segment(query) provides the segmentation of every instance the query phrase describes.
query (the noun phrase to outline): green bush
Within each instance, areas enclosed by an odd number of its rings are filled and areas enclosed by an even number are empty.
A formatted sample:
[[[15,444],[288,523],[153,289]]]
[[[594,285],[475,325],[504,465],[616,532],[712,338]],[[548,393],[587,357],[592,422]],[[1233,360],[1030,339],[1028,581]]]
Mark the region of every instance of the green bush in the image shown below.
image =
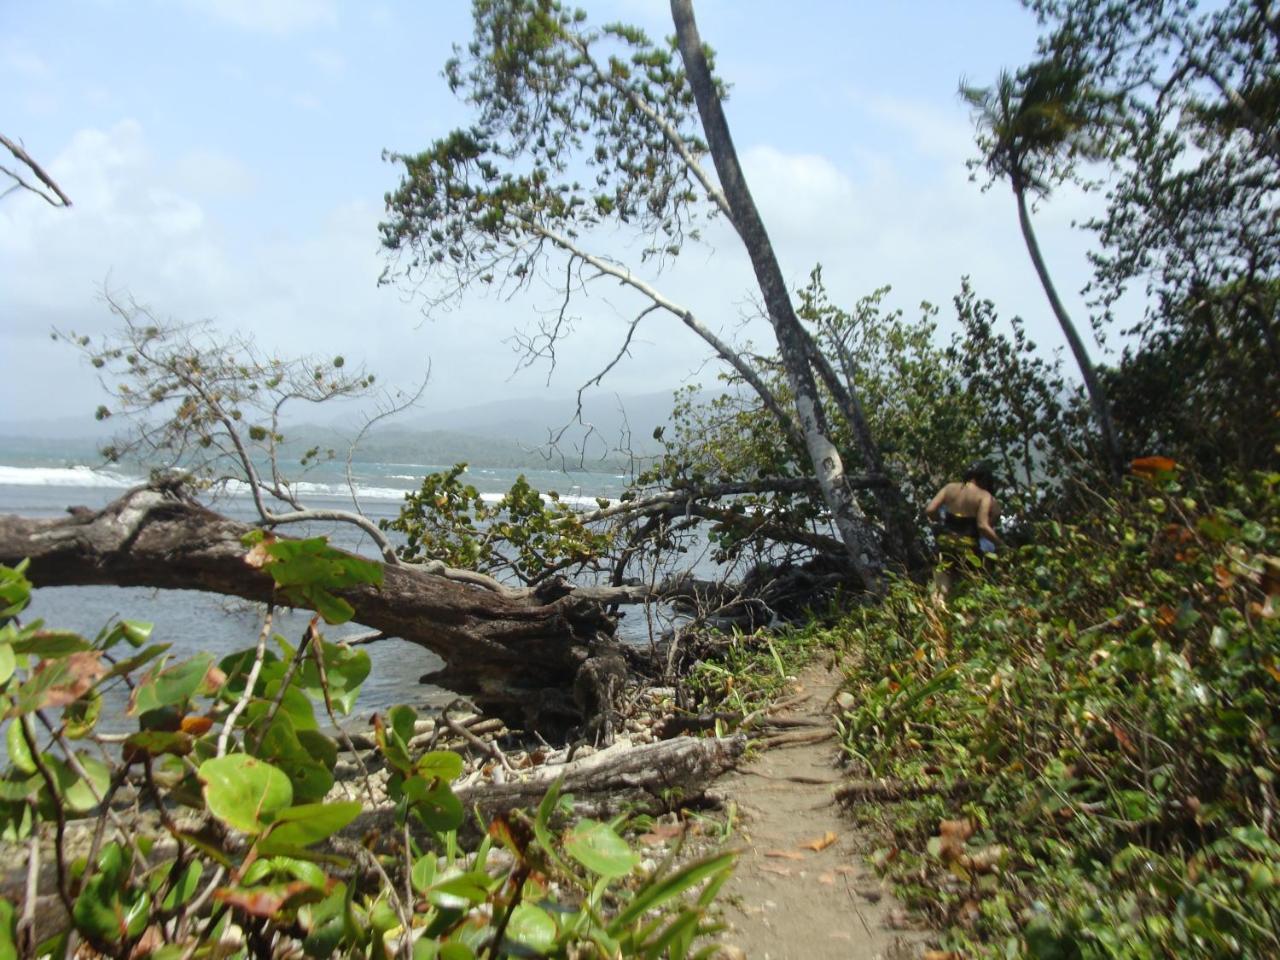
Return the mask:
[[[1280,828],[1275,816],[1280,752],[1280,473],[1214,483],[1222,502],[1202,503],[1193,487],[1157,459],[1116,498],[1073,525],[1048,523],[1033,531],[1028,545],[985,568],[966,570],[945,605],[914,584],[897,583],[884,605],[866,608],[844,625],[845,641],[859,652],[847,682],[857,704],[840,719],[844,748],[862,775],[890,780],[888,792],[902,798],[887,808],[861,808],[867,817],[885,822],[892,842],[877,855],[908,898],[947,928],[949,944],[972,956],[1099,957],[1267,956],[1280,954]]]
[[[272,632],[269,611],[257,645],[215,661],[209,653],[172,663],[147,624],[121,620],[91,639],[19,621],[32,589],[25,566],[0,568],[0,703],[8,762],[0,776],[0,839],[42,852],[52,827],[52,850],[32,857],[33,883],[42,857],[53,859],[56,891],[73,928],[34,944],[34,913],[0,896],[0,958],[66,955],[73,936],[111,957],[412,956],[414,960],[517,956],[687,957],[698,938],[716,929],[706,910],[733,867],[732,852],[646,870],[621,833],[625,820],[572,822],[570,798],[552,789],[533,816],[516,811],[480,828],[480,842],[469,850],[459,833],[469,817],[450,785],[463,771],[463,759],[452,752],[412,752],[413,709],[396,706],[374,724],[378,756],[388,770],[386,793],[397,829],[380,838],[375,828],[359,828],[362,802],[330,799],[339,744],[316,717],[320,706],[341,740],[338,715],[350,713],[369,670],[368,654],[324,639],[318,614],[296,647]],[[318,609],[330,623],[346,621],[354,611],[334,592],[357,583],[379,583],[382,567],[330,549],[322,539],[286,542],[258,532],[246,539],[246,561],[272,574],[281,601]],[[136,731],[112,738],[97,730],[104,695],[126,684]],[[154,836],[136,828],[118,807],[122,791],[134,793],[159,819]],[[375,793],[367,769],[362,789]]]

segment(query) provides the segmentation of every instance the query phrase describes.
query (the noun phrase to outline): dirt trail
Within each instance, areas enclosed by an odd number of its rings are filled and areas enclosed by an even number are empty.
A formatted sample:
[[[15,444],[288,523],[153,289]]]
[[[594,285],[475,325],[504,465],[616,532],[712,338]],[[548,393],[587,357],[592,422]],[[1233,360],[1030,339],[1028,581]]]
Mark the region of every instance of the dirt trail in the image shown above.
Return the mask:
[[[772,715],[813,722],[784,736],[794,741],[769,748],[759,758],[717,781],[715,792],[736,804],[741,819],[736,840],[745,851],[722,896],[730,929],[722,938],[726,957],[746,956],[752,960],[896,960],[919,955],[919,935],[890,928],[890,920],[904,915],[874,873],[864,865],[865,843],[830,797],[840,778],[833,762],[838,750],[833,736],[814,743],[816,737],[833,731],[828,705],[838,687],[839,675],[819,664],[808,667],[799,678],[798,701]]]

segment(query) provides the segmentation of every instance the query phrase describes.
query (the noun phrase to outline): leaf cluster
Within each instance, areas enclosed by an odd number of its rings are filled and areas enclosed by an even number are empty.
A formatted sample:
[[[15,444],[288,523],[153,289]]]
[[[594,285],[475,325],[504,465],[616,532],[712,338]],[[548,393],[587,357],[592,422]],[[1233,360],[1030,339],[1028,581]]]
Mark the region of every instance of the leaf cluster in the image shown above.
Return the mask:
[[[460,838],[467,816],[451,785],[464,771],[458,754],[412,747],[416,712],[399,706],[375,721],[376,751],[389,770],[386,788],[403,839],[382,846],[352,842],[344,833],[366,809],[359,800],[330,800],[339,745],[316,718],[321,705],[336,729],[338,715],[350,713],[370,668],[367,653],[324,640],[315,617],[297,647],[277,634],[268,648],[269,618],[258,645],[215,661],[209,653],[171,663],[147,624],[128,620],[111,624],[92,640],[18,621],[32,593],[24,566],[0,569],[0,703],[9,763],[0,775],[0,830],[6,843],[29,842],[35,851],[43,824],[53,823],[57,891],[72,926],[40,944],[32,943],[32,913],[0,897],[0,956],[63,956],[77,938],[113,957],[262,956],[287,948],[293,955],[438,958],[598,955],[654,958],[707,956],[694,941],[717,929],[706,913],[733,866],[731,852],[641,871],[640,857],[622,836],[624,821],[573,820],[571,798],[552,788],[533,817],[516,811],[482,828],[485,838],[472,850]],[[267,567],[285,595],[345,619],[331,590],[371,581],[371,572],[318,541],[285,542],[254,536],[245,561]],[[174,850],[161,857],[156,838],[131,828],[118,812],[120,791],[136,791],[155,807]],[[102,702],[124,684],[137,731],[112,739],[97,729]],[[74,820],[97,818],[88,851],[77,851],[69,840]]]
[[[1274,784],[1280,769],[1280,474],[1255,475],[1232,482],[1222,500],[1206,501],[1168,458],[1148,458],[1122,495],[1069,524],[1046,521],[1022,549],[985,570],[966,571],[944,606],[914,585],[899,582],[884,605],[851,618],[840,633],[861,652],[847,680],[855,705],[840,718],[845,749],[861,774],[897,783],[906,799],[884,811],[890,843],[878,856],[909,898],[948,926],[951,945],[973,956],[1112,957],[1267,955],[1275,951],[1280,907]]]

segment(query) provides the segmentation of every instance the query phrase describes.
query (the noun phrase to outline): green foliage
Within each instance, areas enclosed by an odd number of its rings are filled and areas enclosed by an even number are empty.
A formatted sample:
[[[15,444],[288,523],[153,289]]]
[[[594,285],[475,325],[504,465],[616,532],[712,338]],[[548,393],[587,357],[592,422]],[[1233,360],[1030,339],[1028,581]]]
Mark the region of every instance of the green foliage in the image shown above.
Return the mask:
[[[55,822],[58,889],[81,938],[106,955],[258,955],[272,942],[307,956],[387,956],[410,942],[413,957],[459,958],[579,954],[583,949],[626,957],[687,957],[696,938],[714,930],[706,911],[732,867],[733,853],[641,873],[639,856],[622,836],[623,820],[571,822],[571,799],[553,788],[532,819],[518,811],[495,823],[472,852],[461,842],[466,813],[451,785],[463,772],[463,759],[450,751],[418,753],[410,746],[417,714],[399,706],[375,721],[376,747],[391,773],[386,786],[401,827],[390,842],[368,847],[341,839],[365,808],[354,800],[328,801],[338,745],[320,730],[314,707],[323,703],[331,719],[351,709],[369,667],[367,655],[324,640],[315,617],[297,647],[275,636],[282,657],[264,645],[231,654],[216,664],[207,653],[168,665],[147,624],[124,620],[87,639],[18,622],[32,591],[23,567],[0,567],[0,597],[7,619],[0,628],[0,702],[9,764],[0,777],[0,834],[12,844]],[[256,535],[245,559],[265,566],[294,601],[319,598],[316,609],[333,606],[332,589],[375,581],[376,565],[363,566],[318,540],[287,543]],[[127,784],[163,807],[186,807],[218,828],[190,831],[166,819],[178,851],[164,862],[147,857],[154,839],[114,827],[111,800]],[[133,688],[129,710],[139,724],[110,763],[72,743],[73,736],[97,741],[95,705],[110,686],[127,680]],[[63,840],[70,820],[96,816],[100,830],[88,855],[75,861]],[[15,954],[15,904],[0,897],[0,957]],[[60,956],[64,934],[38,947],[36,956]],[[118,661],[110,651],[122,641],[141,651]],[[500,865],[489,857],[496,841],[511,853]]]
[[[885,604],[848,620],[841,634],[857,651],[848,682],[856,705],[840,718],[845,749],[862,774],[899,783],[907,797],[882,814],[893,843],[880,856],[908,898],[949,927],[950,944],[968,955],[1060,957],[1261,956],[1276,952],[1280,915],[1274,785],[1280,760],[1280,474],[1224,484],[1231,494],[1214,505],[1157,460],[1120,497],[1070,525],[1046,522],[1023,548],[984,570],[967,570],[943,607],[918,587],[898,582]]]
[[[982,457],[998,465],[1006,513],[1028,514],[1048,508],[1075,460],[1068,451],[1080,445],[1082,419],[1078,403],[1073,405],[1058,364],[1041,359],[1021,320],[1014,317],[1005,333],[991,301],[981,300],[966,281],[954,304],[961,329],[947,343],[938,342],[936,309],[925,304],[917,321],[885,306],[886,289],[860,299],[849,312],[829,301],[819,268],[800,292],[799,315],[863,407],[883,468],[901,492],[909,524],[919,524],[918,510],[943,484],[960,476],[967,464]],[[813,548],[812,527],[823,522],[825,509],[815,487],[802,482],[809,469],[804,452],[792,449],[769,412],[731,376],[724,378],[730,390],[705,403],[693,388],[677,395],[672,427],[663,432],[664,458],[638,478],[636,498],[647,489],[694,489],[757,477],[784,481],[701,511],[719,560],[731,559],[752,548],[763,555],[779,544]],[[875,465],[866,462],[838,403],[823,390],[827,418],[850,475],[874,472]],[[780,369],[772,366],[768,384],[784,401],[789,397]],[[860,504],[870,517],[881,511],[868,489],[859,493]]]
[[[641,230],[649,237],[644,256],[668,256],[677,253],[688,228],[699,219],[703,191],[669,133],[696,159],[704,154],[692,98],[678,57],[669,45],[653,43],[641,30],[618,24],[589,29],[584,12],[554,0],[478,0],[474,4],[475,38],[445,66],[449,86],[474,109],[471,125],[451,132],[417,155],[388,155],[405,169],[399,188],[388,196],[389,220],[381,226],[385,246],[409,255],[401,261],[406,272],[439,281],[450,290],[474,282],[524,284],[536,271],[548,232],[567,240],[604,221],[621,222]]]
[[[1269,4],[1238,0],[1207,4],[1150,0],[1027,0],[1045,25],[1039,54],[1052,62],[1070,64],[1084,88],[1107,100],[1106,117],[1091,129],[1104,148],[1106,165],[1083,173],[1106,183],[1106,211],[1084,224],[1095,235],[1094,276],[1087,289],[1095,309],[1095,331],[1100,338],[1123,320],[1125,339],[1119,369],[1105,380],[1114,404],[1116,427],[1132,454],[1172,454],[1206,473],[1271,467],[1278,435],[1274,398],[1280,391],[1280,313],[1276,308],[1280,269],[1280,238],[1275,219],[1280,178],[1280,89],[1273,66],[1280,56],[1280,32]]]
[[[447,471],[426,475],[419,490],[407,494],[399,517],[381,522],[382,528],[403,534],[406,540],[397,553],[408,561],[437,560],[448,566],[514,575],[525,583],[535,583],[567,568],[583,565],[603,555],[614,542],[610,532],[590,530],[583,522],[579,512],[561,501],[556,491],[544,496],[521,475],[503,497],[493,504],[487,503],[474,487],[461,481],[467,464],[458,464]]]
[[[333,591],[363,585],[382,585],[382,564],[330,549],[324,536],[300,540],[280,540],[262,530],[255,530],[244,536],[243,543],[252,548],[247,559],[250,564],[263,568],[273,577],[281,598],[292,605],[315,610],[331,625],[348,622],[355,613],[348,601],[336,595]]]

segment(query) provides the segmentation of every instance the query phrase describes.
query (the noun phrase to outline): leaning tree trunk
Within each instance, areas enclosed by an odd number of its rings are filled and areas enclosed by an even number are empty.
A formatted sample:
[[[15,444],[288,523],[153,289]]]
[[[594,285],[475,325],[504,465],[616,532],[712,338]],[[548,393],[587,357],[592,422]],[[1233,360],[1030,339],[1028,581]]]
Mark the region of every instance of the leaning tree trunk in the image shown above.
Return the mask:
[[[1123,472],[1122,461],[1104,386],[1099,379],[1085,346],[1059,297],[1042,256],[1029,216],[1024,188],[1015,183],[1014,188],[1022,234],[1034,266],[1054,314],[1067,340],[1082,376],[1093,414],[1099,428],[1109,472],[1114,480],[1118,480]]]
[[[574,684],[589,656],[588,643],[613,634],[615,623],[588,592],[557,588],[556,595],[493,591],[403,566],[384,565],[382,587],[366,586],[334,591],[353,605],[358,623],[429,648],[447,662],[445,668],[422,679],[471,696],[480,707],[554,734],[580,719]],[[37,587],[100,584],[208,591],[263,602],[275,600],[273,578],[246,561],[242,537],[254,528],[210,511],[173,490],[148,487],[134,490],[97,512],[81,509],[66,518],[46,519],[0,516],[0,563],[11,565],[30,558],[29,577]]]
[[[732,214],[733,224],[748,252],[778,344],[783,366],[793,394],[802,432],[819,487],[855,569],[867,590],[879,592],[882,582],[882,564],[879,547],[846,482],[842,459],[830,436],[810,364],[806,344],[807,334],[796,317],[792,301],[770,240],[742,172],[721,103],[708,66],[690,0],[670,0],[680,50],[720,182]]]

